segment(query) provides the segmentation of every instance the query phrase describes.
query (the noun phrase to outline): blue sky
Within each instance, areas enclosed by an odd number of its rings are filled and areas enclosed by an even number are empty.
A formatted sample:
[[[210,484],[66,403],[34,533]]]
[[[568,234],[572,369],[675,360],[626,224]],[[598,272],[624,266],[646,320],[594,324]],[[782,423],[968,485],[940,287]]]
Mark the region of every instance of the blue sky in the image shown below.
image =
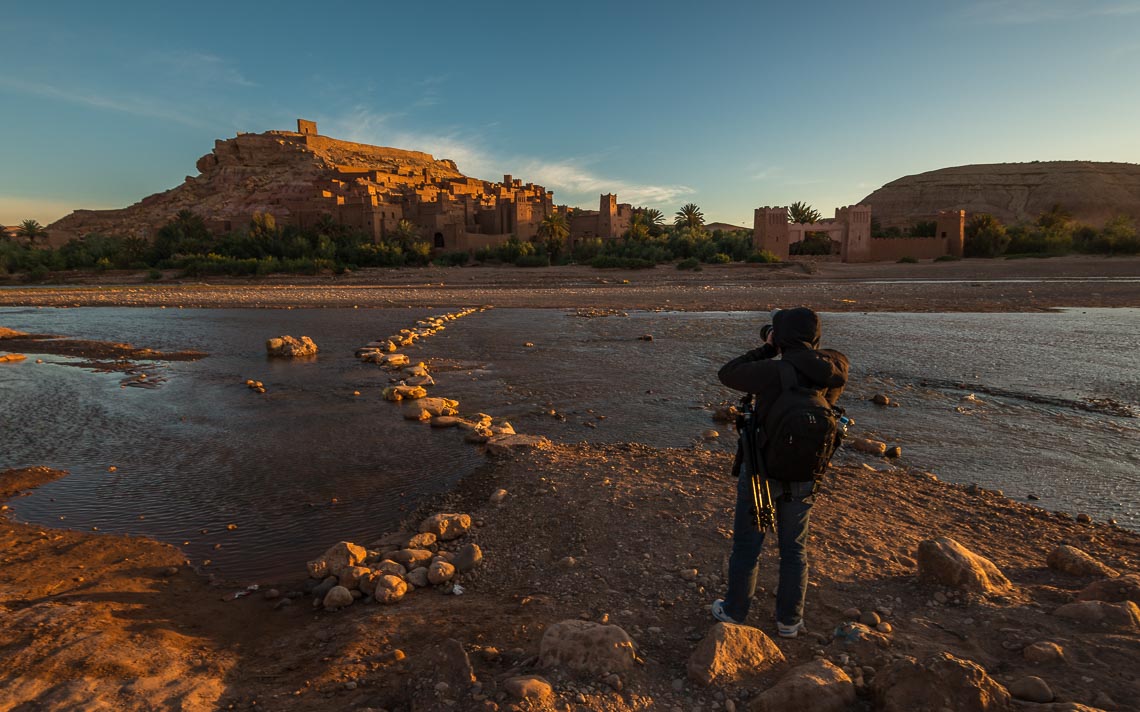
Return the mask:
[[[0,163],[0,224],[32,217],[46,223],[74,209],[120,207],[179,184],[219,137],[293,127],[298,116],[317,120],[324,135],[434,153],[455,160],[466,174],[496,180],[505,172],[554,189],[556,202],[595,208],[599,192],[618,192],[619,200],[674,211],[686,201],[700,204],[708,219],[750,225],[753,207],[806,201],[827,215],[901,176],[960,164],[1073,159],[1140,163],[1140,0],[970,0],[963,2],[536,2],[336,3],[318,15],[318,2],[150,2],[9,3],[0,13],[0,125],[4,149]]]

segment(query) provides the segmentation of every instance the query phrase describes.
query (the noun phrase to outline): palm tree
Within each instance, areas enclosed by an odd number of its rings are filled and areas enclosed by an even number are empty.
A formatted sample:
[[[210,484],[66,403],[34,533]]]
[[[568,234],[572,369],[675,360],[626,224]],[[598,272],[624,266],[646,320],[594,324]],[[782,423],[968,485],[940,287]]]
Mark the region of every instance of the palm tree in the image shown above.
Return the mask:
[[[809,205],[804,202],[793,202],[789,209],[789,223],[814,223],[819,221],[821,217],[820,213]]]
[[[28,239],[30,244],[34,244],[38,238],[43,238],[46,240],[48,233],[47,229],[33,219],[23,220],[17,229],[17,235]]]
[[[393,232],[393,238],[404,246],[409,246],[419,239],[419,229],[415,224],[406,219],[400,219]]]
[[[675,218],[675,225],[678,227],[686,227],[695,230],[701,227],[704,223],[704,215],[696,204],[690,203],[681,207],[677,212]]]
[[[563,213],[554,212],[543,218],[538,227],[537,236],[545,241],[549,253],[553,256],[557,256],[560,252],[570,234],[568,221]]]
[[[663,212],[661,210],[653,208],[640,208],[639,213],[644,217],[646,226],[663,225],[665,217]]]

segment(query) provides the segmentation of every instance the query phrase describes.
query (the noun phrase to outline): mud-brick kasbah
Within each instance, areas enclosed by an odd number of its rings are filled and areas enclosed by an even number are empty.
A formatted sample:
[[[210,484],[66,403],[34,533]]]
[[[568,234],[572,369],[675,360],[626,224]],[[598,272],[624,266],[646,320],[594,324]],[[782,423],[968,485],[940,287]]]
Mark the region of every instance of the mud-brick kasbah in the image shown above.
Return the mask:
[[[91,233],[149,235],[183,208],[202,214],[212,230],[221,233],[249,224],[255,213],[270,213],[278,225],[313,228],[329,220],[366,233],[379,242],[391,234],[402,219],[411,222],[436,252],[467,251],[499,245],[512,238],[536,240],[542,221],[554,212],[566,215],[572,243],[586,239],[619,240],[630,228],[635,209],[612,194],[601,194],[598,211],[553,204],[553,191],[505,174],[501,183],[464,176],[453,161],[419,152],[354,143],[319,135],[316,122],[298,119],[296,131],[271,131],[259,134],[240,133],[233,139],[216,141],[214,150],[197,161],[200,175],[167,192],[153,195],[130,207],[117,210],[78,210],[49,227],[52,244]],[[825,233],[840,246],[841,260],[853,262],[962,255],[965,211],[946,211],[936,215],[936,235],[928,238],[871,238],[871,206],[855,205],[836,209],[834,218],[809,224],[789,223],[787,207],[756,208],[752,235],[756,247],[787,259],[790,246],[810,233]]]

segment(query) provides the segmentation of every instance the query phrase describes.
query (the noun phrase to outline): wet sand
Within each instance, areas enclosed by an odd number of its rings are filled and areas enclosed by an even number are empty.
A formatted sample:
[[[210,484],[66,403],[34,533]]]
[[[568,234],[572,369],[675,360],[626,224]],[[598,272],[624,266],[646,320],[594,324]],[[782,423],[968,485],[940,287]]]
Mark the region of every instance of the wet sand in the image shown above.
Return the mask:
[[[763,310],[800,303],[820,311],[990,312],[997,311],[1039,311],[1062,307],[1140,307],[1140,258],[1071,256],[1051,259],[989,260],[910,264],[846,264],[827,262],[768,265],[707,265],[699,272],[680,271],[666,264],[649,270],[599,270],[586,267],[520,268],[509,266],[387,270],[371,269],[337,277],[282,276],[260,279],[226,279],[146,283],[135,273],[69,276],[73,283],[63,286],[0,288],[0,306],[94,306],[270,308],[310,307],[477,306],[486,304],[502,307],[658,309],[694,311],[727,310]]]

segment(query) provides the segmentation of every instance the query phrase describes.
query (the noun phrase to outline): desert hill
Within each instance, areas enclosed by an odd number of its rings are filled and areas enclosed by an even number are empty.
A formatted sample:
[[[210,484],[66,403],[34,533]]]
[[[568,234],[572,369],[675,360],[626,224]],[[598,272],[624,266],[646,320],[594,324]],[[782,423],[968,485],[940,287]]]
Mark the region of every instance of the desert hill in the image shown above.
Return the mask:
[[[431,188],[458,182],[471,185],[467,192],[478,194],[493,190],[494,184],[465,178],[452,160],[438,160],[426,153],[354,143],[317,135],[286,131],[271,131],[259,134],[238,134],[235,138],[216,141],[214,150],[197,161],[198,176],[188,176],[183,184],[122,209],[104,210],[77,210],[49,226],[54,243],[90,233],[149,236],[181,210],[189,209],[221,227],[224,223],[245,224],[254,212],[272,213],[281,223],[307,210],[335,213],[343,205],[402,203],[414,192],[433,192]]]
[[[939,211],[964,209],[972,213],[990,213],[1007,224],[1030,220],[1058,205],[1070,212],[1077,221],[1098,227],[1114,215],[1126,214],[1140,220],[1140,164],[1076,161],[1051,161],[1025,163],[982,164],[952,167],[904,177],[886,184],[859,202],[872,205],[873,214],[884,227],[907,227],[919,220],[927,220]]]

